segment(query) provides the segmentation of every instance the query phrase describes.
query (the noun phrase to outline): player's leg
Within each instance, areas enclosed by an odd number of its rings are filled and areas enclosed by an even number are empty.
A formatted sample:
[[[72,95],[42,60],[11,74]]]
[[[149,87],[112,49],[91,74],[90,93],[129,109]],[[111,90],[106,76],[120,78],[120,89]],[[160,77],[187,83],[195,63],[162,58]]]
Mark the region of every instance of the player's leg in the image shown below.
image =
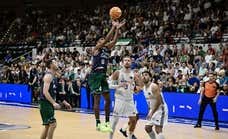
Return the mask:
[[[47,139],[53,139],[54,132],[57,126],[57,123],[55,122],[50,124],[49,123],[49,128],[47,136]]]
[[[99,131],[99,127],[98,127],[101,122],[100,121],[100,106],[99,108],[100,104],[100,94],[94,94],[94,111],[96,122],[96,126],[98,129]]]
[[[111,105],[110,94],[108,93],[103,93],[103,95],[105,102],[105,121],[108,122],[110,121],[110,117],[109,119],[110,115],[110,103]]]
[[[127,132],[129,129],[130,122],[129,122],[125,124],[124,124],[122,128],[119,130],[122,134],[124,137],[128,137]],[[137,138],[133,133],[132,137],[133,139],[137,139]],[[136,122],[139,120],[137,118],[137,121]],[[138,123],[136,123],[136,124],[137,124]]]
[[[102,74],[101,75],[101,82],[102,92],[105,92],[101,95],[103,95],[105,102],[105,128],[107,129],[104,129],[108,132],[112,132],[112,130],[109,120],[110,122],[110,108],[111,102],[109,90],[109,86],[106,78],[106,74],[104,73]]]
[[[117,123],[118,123],[119,119],[119,117],[114,115],[112,118],[111,127],[113,131],[113,132],[110,133],[109,139],[113,139],[113,135],[115,131]]]
[[[119,131],[124,135],[122,136],[129,137],[127,135],[127,131],[129,127],[129,122],[125,124],[124,125]]]
[[[91,73],[91,74],[88,79],[88,83],[92,94],[93,94],[94,102],[94,106],[93,104],[94,111],[96,122],[96,126],[97,130],[100,130],[101,123],[100,120],[100,92],[102,91],[101,89],[101,85],[100,74],[96,73]]]
[[[150,138],[151,139],[156,139],[155,134],[155,132],[153,130],[153,125],[145,125],[145,130],[149,136]]]
[[[129,117],[129,130],[128,139],[132,139],[133,134],[136,126],[137,121],[137,117],[135,116],[131,116],[133,117]]]
[[[121,132],[124,137],[128,137],[127,132],[129,128],[130,122],[129,120],[128,123],[124,124],[123,126],[119,131]],[[136,114],[136,122],[135,127],[137,123],[138,119],[139,121],[139,116],[140,115]],[[133,133],[132,138],[135,139],[136,139],[136,137]]]
[[[45,130],[42,133],[41,138],[47,139],[45,138],[52,139],[53,137],[54,131],[56,127],[56,119],[54,117],[54,109],[51,103],[46,100],[41,100],[40,103],[40,111],[43,122],[43,125],[47,125],[49,126],[45,126]]]
[[[197,124],[193,127],[197,128],[202,126],[201,125],[202,120],[206,107],[208,104],[209,103],[204,100],[202,100],[202,103],[200,105],[200,112],[199,112]]]
[[[155,130],[157,134],[157,139],[165,139],[165,138],[162,132],[163,127],[161,126],[157,126],[156,124],[155,129]]]
[[[108,93],[103,93],[103,95],[105,102],[105,128],[107,129],[103,129],[108,132],[112,132],[113,130],[112,129],[109,120],[110,122],[110,103],[111,105],[110,94]]]
[[[215,130],[219,130],[218,118],[218,114],[216,106],[216,103],[212,102],[210,104],[213,114],[215,123],[215,128],[216,126]]]
[[[111,102],[110,98],[109,87],[106,77],[106,74],[102,74],[101,79],[101,83],[102,91],[103,93],[104,91],[103,96],[105,100],[105,118],[106,122],[109,122],[110,112],[110,106]]]
[[[45,126],[41,134],[41,135],[40,139],[46,139],[47,137],[48,132],[49,128],[49,125],[45,125]]]

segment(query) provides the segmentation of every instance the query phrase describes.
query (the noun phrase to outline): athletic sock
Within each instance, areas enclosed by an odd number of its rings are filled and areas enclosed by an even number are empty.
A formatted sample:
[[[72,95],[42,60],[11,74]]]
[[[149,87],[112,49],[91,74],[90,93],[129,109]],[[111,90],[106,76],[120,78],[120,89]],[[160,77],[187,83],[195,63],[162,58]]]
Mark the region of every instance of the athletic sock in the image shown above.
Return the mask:
[[[150,138],[151,139],[156,139],[154,131],[153,130],[149,133],[148,134]]]
[[[123,124],[125,125],[121,128],[122,130],[123,131],[127,131],[128,127],[129,127],[128,124]]]
[[[157,139],[165,139],[164,135],[161,133],[160,132],[157,136]]]
[[[100,119],[96,119],[96,125],[97,127],[99,123],[100,125],[100,122],[101,124]]]
[[[129,132],[128,135],[128,139],[132,139],[133,133]]]
[[[105,120],[106,123],[110,121],[109,118],[109,116],[107,116],[106,115]]]

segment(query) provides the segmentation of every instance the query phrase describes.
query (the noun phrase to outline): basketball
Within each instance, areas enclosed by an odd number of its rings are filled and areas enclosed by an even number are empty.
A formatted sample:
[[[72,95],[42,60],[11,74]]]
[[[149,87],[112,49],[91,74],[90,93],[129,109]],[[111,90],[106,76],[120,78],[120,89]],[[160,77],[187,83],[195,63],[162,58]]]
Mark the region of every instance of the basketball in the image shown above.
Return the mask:
[[[112,7],[110,10],[109,14],[110,14],[111,19],[114,19],[115,20],[121,17],[122,13],[121,9],[118,7]]]

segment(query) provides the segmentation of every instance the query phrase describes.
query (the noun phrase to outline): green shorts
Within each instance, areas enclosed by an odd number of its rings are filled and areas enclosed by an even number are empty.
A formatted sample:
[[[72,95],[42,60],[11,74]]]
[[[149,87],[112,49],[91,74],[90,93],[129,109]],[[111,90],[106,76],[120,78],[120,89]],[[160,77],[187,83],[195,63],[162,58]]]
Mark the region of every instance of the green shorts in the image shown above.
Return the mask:
[[[56,119],[54,117],[54,108],[53,106],[49,101],[45,100],[40,100],[40,112],[43,123],[43,125],[50,125],[48,124],[55,123],[56,121]]]
[[[88,79],[88,83],[92,94],[100,94],[104,93],[109,92],[109,87],[106,77],[106,73],[91,73]]]

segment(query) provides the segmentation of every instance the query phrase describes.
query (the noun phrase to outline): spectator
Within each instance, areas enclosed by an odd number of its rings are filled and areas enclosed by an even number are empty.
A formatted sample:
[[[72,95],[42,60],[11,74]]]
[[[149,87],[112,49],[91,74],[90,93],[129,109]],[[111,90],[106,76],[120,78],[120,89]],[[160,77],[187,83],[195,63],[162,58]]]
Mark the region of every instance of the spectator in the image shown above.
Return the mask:
[[[220,87],[221,92],[224,93],[228,91],[227,89],[228,85],[228,72],[223,69],[221,70],[220,70],[218,74],[219,76],[218,82]]]
[[[177,90],[175,84],[174,85],[175,81],[174,82],[175,79],[171,77],[166,81],[168,81],[166,86],[163,87],[163,91],[166,92],[176,92]]]
[[[186,63],[184,63],[186,62],[182,63],[182,67],[179,68],[179,70],[181,70],[184,76],[185,75],[186,75],[190,73],[189,69]]]
[[[12,71],[10,67],[6,70],[6,82],[9,83],[14,83],[14,79]]]
[[[39,94],[38,90],[39,92],[38,87],[38,77],[37,66],[35,65],[34,64],[31,68],[29,75],[29,82],[28,84],[30,85],[32,93],[32,98],[33,98],[35,103],[38,103],[38,98]]]
[[[188,80],[189,91],[193,93],[196,93],[198,90],[200,86],[200,81],[197,76],[196,73],[192,73],[191,75],[190,73],[190,78]]]
[[[67,100],[67,96],[66,91],[67,90],[66,87],[65,79],[66,79],[63,75],[59,80],[57,84],[57,95],[58,93],[57,98],[57,102],[60,102],[62,100]]]
[[[22,84],[26,84],[27,82],[28,75],[27,74],[23,66],[20,66],[20,67],[19,71],[20,69],[19,74],[19,83]]]
[[[206,67],[206,64],[204,63],[203,62],[201,67],[200,65],[199,71],[199,75],[200,77],[205,76],[206,72],[208,71]]]
[[[79,98],[78,96],[80,95],[79,89],[80,90],[76,83],[71,81],[72,80],[67,79],[66,82],[66,90],[65,90],[67,95],[68,101],[71,105],[72,107],[76,107],[78,108],[80,107]]]

